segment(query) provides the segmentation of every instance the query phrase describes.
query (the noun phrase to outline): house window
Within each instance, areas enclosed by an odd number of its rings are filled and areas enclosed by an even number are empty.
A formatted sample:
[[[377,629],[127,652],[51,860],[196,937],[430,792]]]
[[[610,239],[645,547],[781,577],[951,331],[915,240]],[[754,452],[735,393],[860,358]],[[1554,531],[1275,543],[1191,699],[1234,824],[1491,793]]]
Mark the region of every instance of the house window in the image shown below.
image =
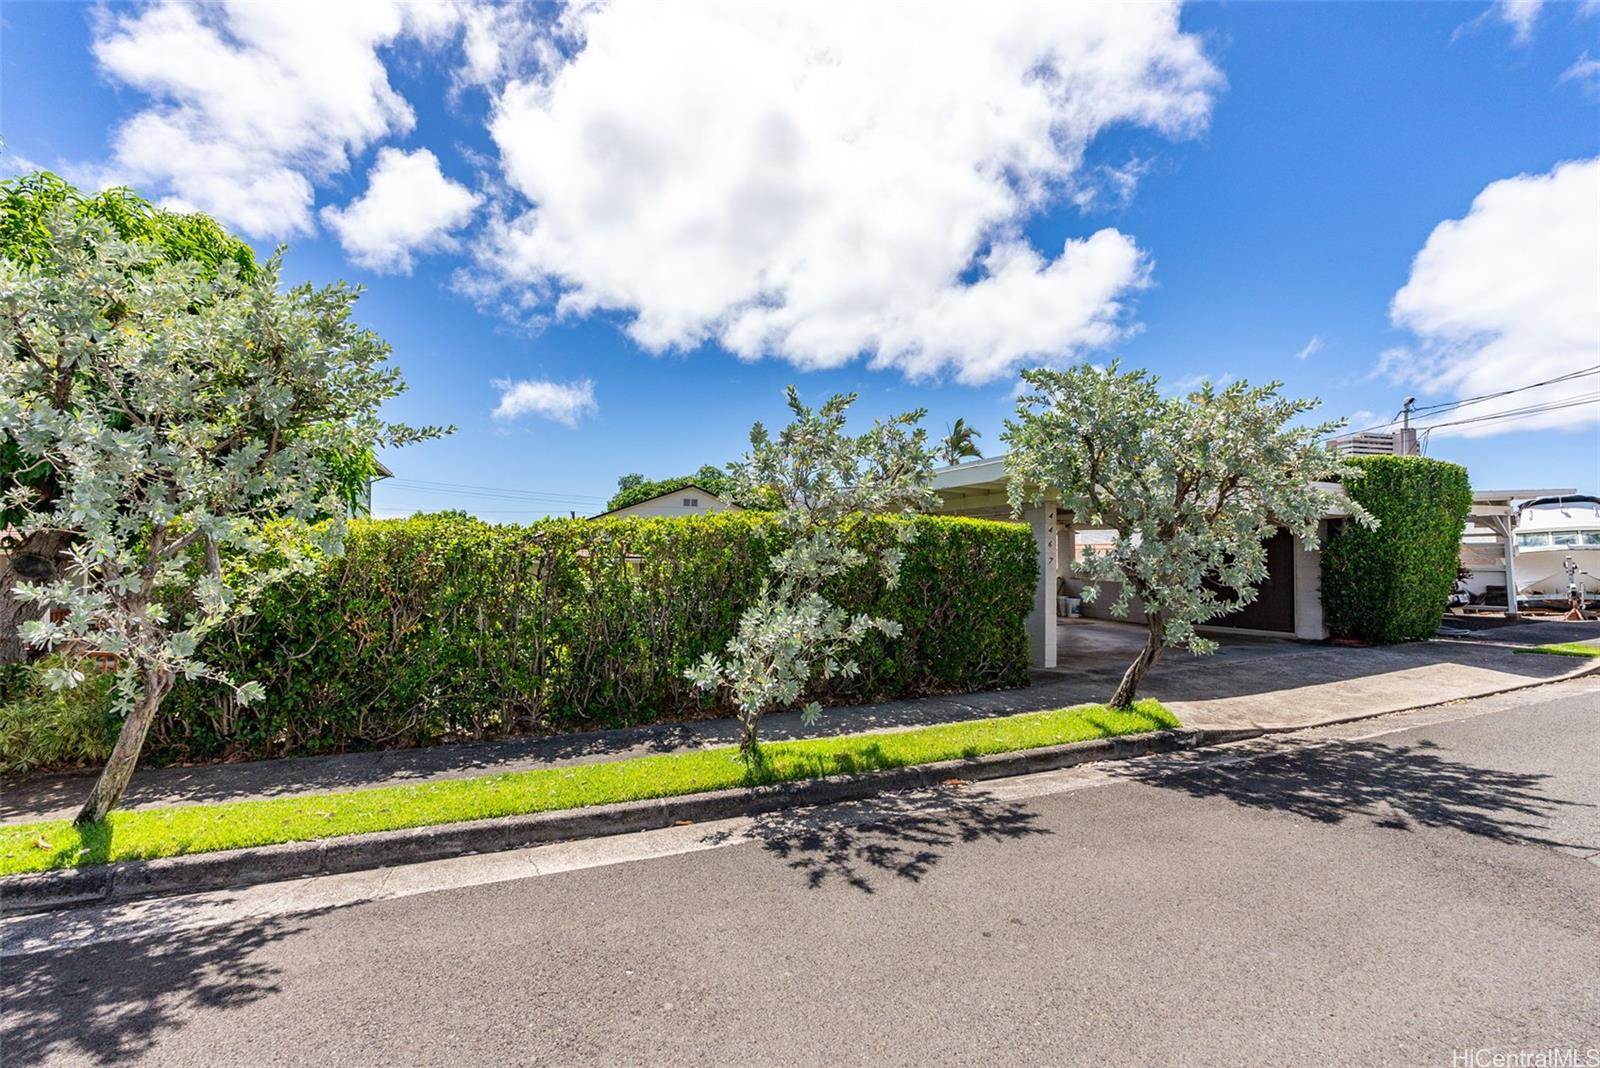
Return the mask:
[[[698,497],[685,497],[682,504],[686,507],[698,507],[700,503]]]

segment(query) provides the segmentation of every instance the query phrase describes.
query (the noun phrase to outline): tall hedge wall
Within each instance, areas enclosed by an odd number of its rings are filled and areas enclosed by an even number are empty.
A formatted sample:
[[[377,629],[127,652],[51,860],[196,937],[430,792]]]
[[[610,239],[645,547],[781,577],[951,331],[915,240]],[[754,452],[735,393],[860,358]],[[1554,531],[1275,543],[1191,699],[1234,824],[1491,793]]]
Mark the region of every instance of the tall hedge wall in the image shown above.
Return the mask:
[[[683,679],[682,670],[708,650],[722,650],[743,608],[759,588],[779,533],[770,515],[725,513],[701,517],[604,521],[547,520],[526,526],[494,526],[457,515],[353,523],[345,554],[316,576],[276,589],[246,628],[209,638],[204,655],[242,678],[258,679],[267,688],[266,700],[241,710],[210,683],[182,684],[153,731],[147,751],[154,760],[305,754],[544,731],[615,727],[692,714],[709,706]],[[860,658],[863,675],[814,695],[832,703],[1016,685],[1027,680],[1026,626],[1037,566],[1032,536],[1018,525],[929,516],[916,520],[917,533],[895,591],[867,571],[847,578],[833,594],[847,607],[900,619],[905,633],[895,642],[876,636]],[[854,535],[873,543],[893,537],[890,519],[870,519]]]
[[[1462,534],[1471,503],[1471,491],[1465,467],[1429,458],[1380,456],[1354,459],[1361,475],[1346,482],[1345,491],[1380,520],[1375,530],[1348,521],[1328,541],[1322,552],[1322,601],[1328,626],[1333,635],[1385,643],[1420,639],[1435,635],[1457,574]]]

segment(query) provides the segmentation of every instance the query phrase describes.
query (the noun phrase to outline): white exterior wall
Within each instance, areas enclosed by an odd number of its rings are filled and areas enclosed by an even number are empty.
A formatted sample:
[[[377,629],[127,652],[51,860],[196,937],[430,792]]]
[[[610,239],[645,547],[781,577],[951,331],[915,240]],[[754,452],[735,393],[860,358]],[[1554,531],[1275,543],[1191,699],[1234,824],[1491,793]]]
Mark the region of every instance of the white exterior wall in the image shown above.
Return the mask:
[[[1295,637],[1304,640],[1322,640],[1328,637],[1320,591],[1321,549],[1310,550],[1296,535],[1293,539],[1293,571]],[[1328,531],[1328,522],[1324,520],[1319,523],[1318,533],[1319,541],[1325,539]]]
[[[1033,532],[1040,566],[1031,610],[1027,621],[1031,666],[1038,668],[1054,668],[1057,663],[1058,646],[1057,639],[1056,586],[1060,569],[1058,518],[1056,504],[1050,503],[1043,506],[1026,509],[1023,516]]]
[[[689,488],[630,505],[605,514],[606,519],[637,517],[677,517],[706,514],[739,509],[735,506],[705,491]],[[685,499],[698,499],[698,505],[692,506],[686,504]]]
[[[1093,602],[1081,601],[1080,612],[1086,618],[1142,624],[1147,620],[1138,597],[1131,598],[1126,614],[1118,616],[1109,610],[1121,594],[1122,584],[1108,581],[1093,583],[1085,579],[1069,577],[1068,586],[1070,595],[1081,599],[1083,587],[1087,585],[1097,585],[1099,594]]]

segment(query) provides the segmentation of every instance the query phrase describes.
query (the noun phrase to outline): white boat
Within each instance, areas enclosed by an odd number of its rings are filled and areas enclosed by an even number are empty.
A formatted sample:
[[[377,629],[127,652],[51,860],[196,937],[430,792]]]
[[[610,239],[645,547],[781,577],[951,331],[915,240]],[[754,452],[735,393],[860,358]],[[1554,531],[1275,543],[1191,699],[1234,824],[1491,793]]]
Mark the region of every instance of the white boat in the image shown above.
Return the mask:
[[[1534,498],[1521,505],[1515,530],[1515,568],[1519,596],[1524,599],[1567,601],[1573,583],[1579,586],[1586,602],[1600,596],[1600,497],[1583,495]]]

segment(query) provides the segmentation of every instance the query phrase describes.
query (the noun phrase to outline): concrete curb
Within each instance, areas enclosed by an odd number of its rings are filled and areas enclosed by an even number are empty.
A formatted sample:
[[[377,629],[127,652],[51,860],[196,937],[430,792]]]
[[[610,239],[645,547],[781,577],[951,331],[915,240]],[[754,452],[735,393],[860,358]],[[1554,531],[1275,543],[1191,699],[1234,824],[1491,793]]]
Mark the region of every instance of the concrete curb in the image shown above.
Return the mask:
[[[778,785],[714,792],[261,847],[0,877],[0,916],[10,916],[131,899],[208,891],[265,883],[662,828],[686,821],[697,822],[762,814],[789,808],[864,799],[881,793],[936,786],[950,779],[983,780],[1053,770],[1091,762],[1176,751],[1260,735],[1260,730],[1174,729]]]

